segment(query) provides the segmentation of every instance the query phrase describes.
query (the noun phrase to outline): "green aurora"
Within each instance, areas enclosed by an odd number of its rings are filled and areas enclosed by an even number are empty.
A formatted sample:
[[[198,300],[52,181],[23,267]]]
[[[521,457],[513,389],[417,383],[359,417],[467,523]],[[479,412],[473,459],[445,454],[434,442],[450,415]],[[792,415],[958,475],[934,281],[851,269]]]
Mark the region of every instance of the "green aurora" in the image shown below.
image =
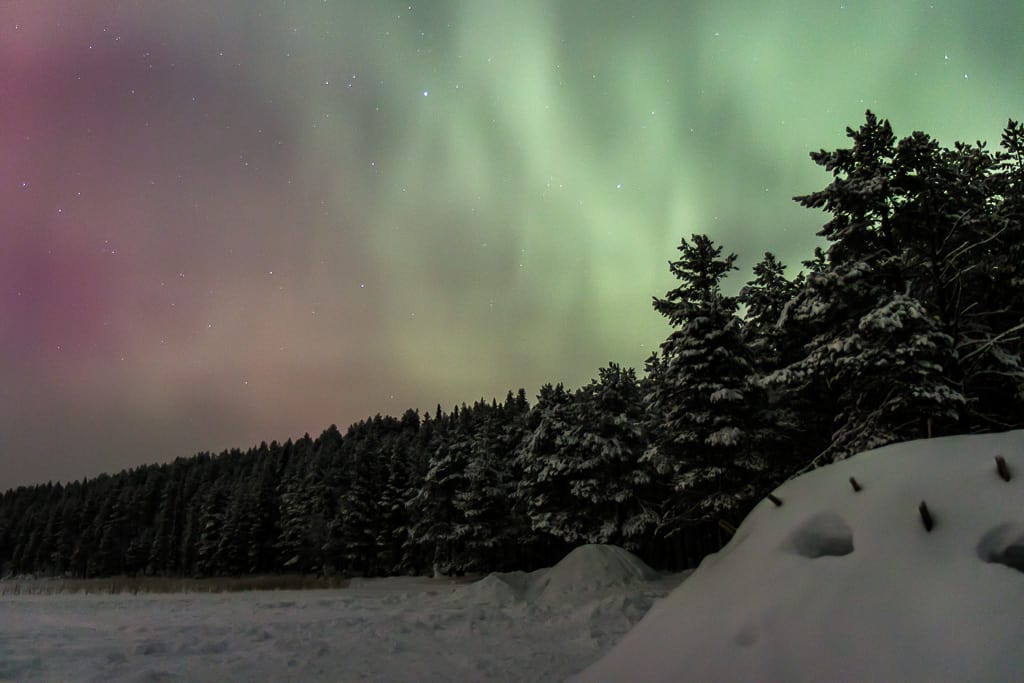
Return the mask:
[[[681,236],[704,231],[741,258],[731,285],[738,289],[764,251],[773,250],[794,270],[813,250],[822,216],[798,207],[790,197],[822,187],[828,180],[806,155],[813,149],[838,147],[868,108],[891,120],[898,136],[923,129],[947,145],[958,139],[996,141],[1007,117],[1024,117],[1024,5],[1018,2],[498,2],[487,0],[412,2],[15,2],[0,6],[0,195],[11,216],[0,236],[0,373],[9,378],[0,396],[0,488],[46,479],[73,479],[111,469],[321,430],[372,415],[498,396],[523,385],[531,395],[546,381],[583,385],[609,360],[639,367],[668,332],[649,302],[672,285],[666,266]]]

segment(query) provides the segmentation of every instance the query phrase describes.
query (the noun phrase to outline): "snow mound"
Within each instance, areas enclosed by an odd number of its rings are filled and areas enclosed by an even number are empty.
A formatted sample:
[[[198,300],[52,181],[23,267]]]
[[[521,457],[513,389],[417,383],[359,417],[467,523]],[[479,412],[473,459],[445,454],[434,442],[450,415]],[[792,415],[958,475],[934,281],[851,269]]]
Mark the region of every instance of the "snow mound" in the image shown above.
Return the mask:
[[[624,587],[639,588],[663,578],[636,556],[617,546],[592,544],[575,548],[553,567],[527,572],[496,572],[461,588],[452,595],[453,599],[475,604],[505,607],[518,603],[541,606],[594,598],[600,593],[608,593]]]
[[[574,549],[556,565],[537,577],[527,589],[528,599],[544,602],[556,602],[571,594],[587,593],[637,582],[645,582],[658,579],[658,574],[636,556],[620,547],[609,545],[589,544]]]
[[[503,574],[497,573],[491,573],[485,577],[464,587],[459,595],[459,599],[473,603],[500,606],[512,605],[520,600],[521,591],[512,585],[505,579]]]
[[[1017,680],[1024,669],[1024,511],[1024,430],[999,434],[952,437],[899,444],[871,451],[796,478],[774,491],[782,506],[764,501],[753,510],[724,550],[707,558],[693,575],[653,608],[605,657],[579,675],[577,681],[622,681]],[[1009,482],[997,472],[995,456],[1002,456],[1009,467]],[[927,531],[925,516],[934,522]]]

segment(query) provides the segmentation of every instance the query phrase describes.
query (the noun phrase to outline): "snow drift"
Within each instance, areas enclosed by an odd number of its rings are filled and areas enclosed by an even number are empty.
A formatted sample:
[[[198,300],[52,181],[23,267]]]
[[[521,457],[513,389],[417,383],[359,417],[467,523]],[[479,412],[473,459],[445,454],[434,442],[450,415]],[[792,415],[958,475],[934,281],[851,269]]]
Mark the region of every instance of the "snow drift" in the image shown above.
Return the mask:
[[[1024,669],[1024,457],[1024,430],[1001,434],[952,437],[899,444],[871,451],[796,478],[774,491],[782,506],[762,500],[722,551],[705,559],[697,571],[667,598],[656,605],[612,651],[577,677],[577,681],[1015,680]],[[1006,482],[997,471],[996,456],[1003,456],[1012,478]],[[924,517],[931,517],[934,527],[926,531]]]
[[[518,602],[538,607],[556,606],[561,604],[576,603],[618,593],[620,589],[636,588],[643,590],[645,584],[667,580],[679,580],[683,577],[663,577],[630,552],[618,546],[598,544],[590,544],[574,548],[555,566],[530,572],[496,572],[466,586],[454,596],[458,601],[482,604],[508,605]]]
[[[589,544],[574,549],[554,567],[544,571],[531,583],[526,592],[528,599],[543,602],[557,602],[575,594],[588,594],[611,587],[625,586],[634,583],[652,581],[658,578],[658,574],[636,556],[620,547],[609,545]]]

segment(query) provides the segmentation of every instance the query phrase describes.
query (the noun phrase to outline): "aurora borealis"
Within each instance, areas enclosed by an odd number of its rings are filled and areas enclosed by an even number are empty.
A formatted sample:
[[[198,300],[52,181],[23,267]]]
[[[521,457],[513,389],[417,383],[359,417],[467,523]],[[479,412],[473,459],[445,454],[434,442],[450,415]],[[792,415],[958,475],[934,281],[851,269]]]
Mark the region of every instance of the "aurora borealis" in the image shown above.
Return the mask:
[[[311,433],[373,415],[488,398],[522,386],[532,397],[542,382],[586,383],[609,360],[639,367],[668,331],[649,301],[672,285],[665,265],[682,235],[703,231],[740,256],[737,288],[766,249],[794,267],[811,252],[821,219],[789,199],[828,182],[806,153],[843,144],[845,126],[859,124],[867,107],[890,119],[898,136],[922,129],[949,145],[956,139],[996,141],[1008,117],[1023,117],[1024,7],[1020,2],[636,2],[441,0],[432,1],[148,2],[14,0],[0,5],[0,488],[26,483],[75,479],[140,464]]]

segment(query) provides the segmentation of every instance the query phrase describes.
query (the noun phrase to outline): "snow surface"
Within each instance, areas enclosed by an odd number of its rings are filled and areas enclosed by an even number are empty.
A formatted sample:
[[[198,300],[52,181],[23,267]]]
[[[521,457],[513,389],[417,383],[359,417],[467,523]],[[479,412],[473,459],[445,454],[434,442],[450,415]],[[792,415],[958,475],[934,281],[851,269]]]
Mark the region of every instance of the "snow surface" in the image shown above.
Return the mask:
[[[1000,434],[924,440],[877,449],[796,478],[774,491],[784,504],[761,501],[722,551],[705,559],[696,572],[667,598],[659,602],[610,653],[577,677],[575,681],[1010,681],[1024,677],[1024,430]],[[1013,478],[1007,483],[998,476],[994,456],[1004,456]],[[918,509],[924,500],[936,524],[926,532]],[[855,492],[848,478],[854,477],[863,490]]]
[[[317,681],[560,681],[591,663],[627,632],[648,610],[652,603],[675,588],[684,575],[659,576],[633,555],[617,547],[594,545],[577,548],[552,569],[494,574],[472,583],[447,579],[403,578],[356,580],[339,590],[261,591],[248,593],[132,595],[19,595],[0,598],[0,681],[167,681],[184,680]]]

